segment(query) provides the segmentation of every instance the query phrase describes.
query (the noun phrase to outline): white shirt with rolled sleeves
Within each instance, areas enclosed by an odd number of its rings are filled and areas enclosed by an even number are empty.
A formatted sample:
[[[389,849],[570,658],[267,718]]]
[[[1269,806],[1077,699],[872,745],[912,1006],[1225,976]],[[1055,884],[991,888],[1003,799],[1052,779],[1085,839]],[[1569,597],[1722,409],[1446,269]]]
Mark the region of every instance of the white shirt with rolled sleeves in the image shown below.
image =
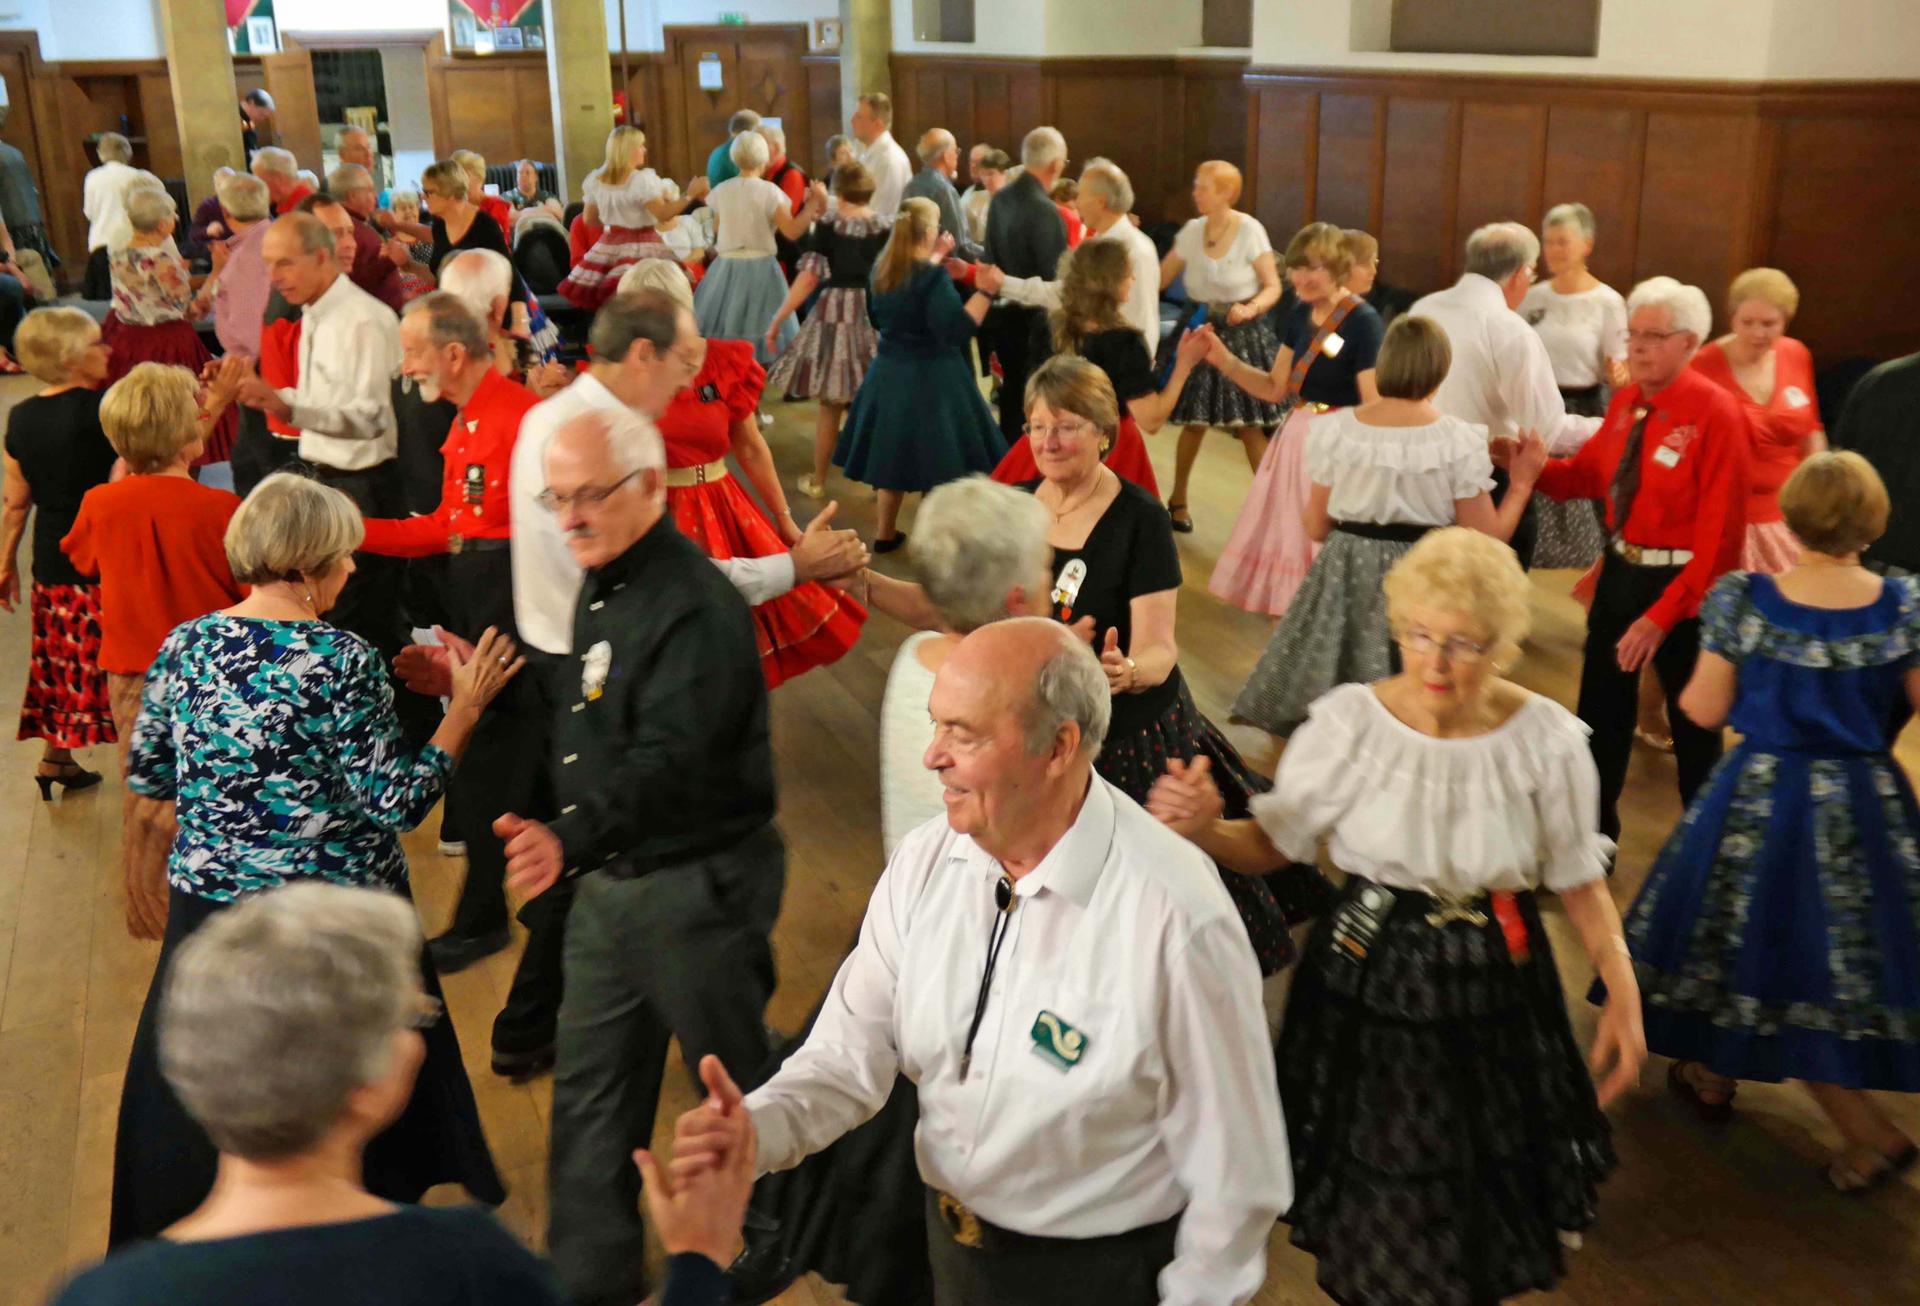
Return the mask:
[[[392,383],[402,362],[397,320],[394,312],[341,274],[324,293],[303,308],[299,343],[297,386],[278,391],[293,410],[289,423],[300,430],[298,455],[308,462],[342,471],[365,470],[390,460],[396,455],[397,429],[391,401]]]
[[[1567,414],[1545,344],[1522,316],[1508,306],[1499,285],[1481,274],[1467,273],[1453,287],[1421,297],[1407,311],[1408,315],[1430,318],[1446,331],[1452,351],[1452,366],[1432,401],[1442,413],[1485,426],[1491,437],[1513,436],[1524,430],[1538,431],[1554,457],[1572,456],[1598,428],[1603,419]]]
[[[860,151],[862,163],[871,175],[875,187],[870,206],[875,213],[889,218],[897,214],[905,188],[912,176],[912,166],[905,151],[887,130]]]
[[[1127,247],[1132,275],[1132,284],[1129,297],[1120,310],[1121,319],[1143,336],[1150,356],[1159,348],[1161,333],[1159,306],[1160,255],[1152,239],[1132,223],[1124,214],[1104,231],[1086,236],[1087,241],[1106,239],[1122,241]],[[1060,305],[1060,281],[1035,278],[1006,277],[1001,296],[1013,303],[1054,310]]]
[[[107,161],[87,173],[83,180],[83,214],[89,221],[88,252],[104,247],[116,252],[126,247],[133,235],[132,225],[127,213],[126,202],[131,191],[143,186],[162,187],[159,179],[151,173],[117,161]]]
[[[516,623],[523,641],[548,654],[565,655],[571,652],[574,614],[585,573],[569,551],[557,517],[542,506],[538,497],[546,487],[545,452],[552,435],[571,418],[596,410],[633,412],[591,374],[582,374],[564,389],[526,411],[515,443],[510,466],[511,555]],[[767,557],[716,560],[716,564],[751,606],[791,591],[796,581],[791,554],[781,553]]]
[[[1292,1178],[1255,958],[1235,909],[1210,861],[1096,776],[1073,826],[1037,867],[1021,879],[966,1081],[958,1073],[994,917],[999,862],[937,817],[903,839],[873,893],[856,948],[843,964],[806,1042],[767,1084],[749,1095],[762,1173],[789,1168],[876,1114],[901,1072],[919,1087],[916,1157],[922,1177],[995,1225],[1033,1236],[1087,1238],[1120,1233],[1181,1215],[1173,1260],[1159,1278],[1160,1299],[1171,1306],[1221,1306],[1248,1301],[1265,1279],[1268,1234],[1292,1200]],[[1033,1031],[1044,1012],[1083,1036],[1084,1052],[1070,1070],[1039,1053]]]

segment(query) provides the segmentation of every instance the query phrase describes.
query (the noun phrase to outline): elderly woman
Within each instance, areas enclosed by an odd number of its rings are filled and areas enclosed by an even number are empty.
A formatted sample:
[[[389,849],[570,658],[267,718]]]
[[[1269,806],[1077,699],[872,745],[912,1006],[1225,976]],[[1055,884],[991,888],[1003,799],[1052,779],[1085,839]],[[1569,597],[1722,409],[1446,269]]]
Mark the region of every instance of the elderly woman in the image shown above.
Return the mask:
[[[583,228],[599,228],[599,234],[559,287],[559,293],[580,308],[592,311],[614,294],[624,270],[642,258],[664,256],[657,223],[677,217],[707,195],[710,185],[703,176],[692,180],[681,197],[668,199],[658,173],[645,166],[647,151],[645,134],[635,126],[616,126],[607,137],[604,163],[581,184],[585,204],[580,218]]]
[[[468,179],[468,195],[471,202],[491,217],[504,233],[512,228],[513,209],[504,198],[487,193],[487,164],[483,155],[468,149],[457,149],[448,158],[461,167]]]
[[[1385,329],[1373,308],[1344,285],[1351,264],[1344,230],[1329,223],[1313,223],[1296,233],[1285,251],[1285,266],[1296,297],[1284,320],[1279,351],[1267,368],[1252,366],[1215,344],[1209,358],[1226,378],[1263,402],[1274,402],[1285,414],[1285,424],[1261,463],[1209,583],[1210,592],[1249,611],[1282,617],[1311,567],[1318,546],[1306,530],[1304,512],[1310,492],[1305,457],[1311,422],[1324,414],[1379,400],[1373,371]]]
[[[1787,523],[1803,546],[1797,563],[1779,575],[1739,571],[1721,578],[1702,609],[1702,652],[1679,706],[1702,728],[1737,730],[1741,740],[1670,836],[1627,916],[1626,933],[1643,994],[1649,1048],[1674,1059],[1668,1082],[1711,1120],[1728,1116],[1739,1080],[1800,1080],[1844,1140],[1828,1171],[1832,1185],[1848,1193],[1878,1186],[1914,1164],[1920,1151],[1867,1092],[1920,1092],[1920,1038],[1905,1014],[1920,1008],[1920,889],[1911,872],[1920,814],[1910,781],[1890,750],[1902,723],[1920,703],[1920,580],[1882,579],[1860,565],[1859,555],[1885,529],[1888,491],[1867,461],[1849,452],[1814,454],[1789,477],[1778,498]]]
[[[1627,307],[1622,295],[1593,276],[1588,268],[1597,230],[1592,213],[1584,204],[1566,203],[1550,208],[1542,224],[1542,254],[1550,279],[1536,283],[1527,291],[1518,309],[1543,340],[1568,413],[1598,417],[1606,412],[1608,390],[1629,384],[1626,368]],[[1589,567],[1600,557],[1605,545],[1605,528],[1590,502],[1538,503],[1538,538],[1531,562],[1536,568]]]
[[[504,197],[516,213],[529,208],[544,209],[557,219],[563,218],[564,210],[557,195],[541,187],[538,170],[534,162],[529,159],[520,159],[516,165],[516,187]]]
[[[761,366],[768,365],[793,339],[799,328],[779,313],[789,289],[777,259],[775,234],[797,241],[826,206],[823,190],[796,214],[786,193],[763,177],[770,156],[767,141],[758,131],[746,131],[733,138],[729,153],[739,173],[715,187],[706,199],[717,220],[713,259],[696,295],[696,310],[702,333],[709,338],[750,341]]]
[[[129,787],[153,808],[175,803],[178,830],[168,861],[164,940],[129,1060],[119,1117],[110,1244],[158,1235],[205,1199],[216,1175],[216,1149],[162,1080],[157,1054],[159,1005],[178,949],[203,923],[249,894],[295,880],[324,880],[408,896],[407,864],[397,836],[428,814],[487,705],[519,668],[511,643],[490,629],[466,662],[454,653],[451,704],[430,742],[416,752],[403,742],[385,669],[371,646],[321,620],[351,573],[363,525],[350,498],[317,482],[284,472],[265,478],[235,513],[226,532],[226,550],[234,580],[253,588],[243,602],[176,627],[149,669],[132,749]],[[421,1087],[410,1109],[370,1146],[365,1165],[368,1190],[390,1200],[413,1201],[434,1184],[454,1182],[491,1204],[505,1196],[485,1143],[453,1030],[443,1023],[429,1033]],[[437,997],[437,979],[428,967],[424,982]]]
[[[1182,276],[1188,299],[1196,306],[1194,326],[1202,316],[1218,333],[1223,353],[1262,371],[1270,367],[1281,344],[1267,315],[1279,300],[1281,289],[1268,234],[1258,220],[1233,208],[1242,190],[1241,172],[1230,163],[1213,159],[1198,166],[1191,192],[1198,216],[1182,226],[1161,266],[1161,290]],[[1176,453],[1175,483],[1168,507],[1177,531],[1190,532],[1193,524],[1186,505],[1190,475],[1208,427],[1231,430],[1242,443],[1250,469],[1259,469],[1269,431],[1285,417],[1280,405],[1251,395],[1220,372],[1217,357],[1212,359],[1196,370],[1170,417],[1183,426]]]
[[[1350,261],[1349,271],[1344,283],[1348,290],[1364,299],[1379,315],[1384,326],[1388,326],[1410,307],[1416,297],[1412,292],[1379,280],[1379,242],[1375,236],[1361,229],[1345,229],[1343,242]]]
[[[1291,1240],[1318,1258],[1318,1283],[1334,1299],[1357,1306],[1406,1302],[1489,1303],[1554,1283],[1564,1272],[1562,1239],[1594,1222],[1598,1184],[1615,1161],[1601,1107],[1634,1083],[1645,1052],[1638,993],[1604,872],[1611,845],[1592,828],[1598,784],[1580,725],[1564,708],[1501,677],[1527,633],[1530,587],[1510,548],[1477,531],[1448,527],[1424,537],[1386,578],[1387,609],[1406,669],[1374,685],[1344,685],[1322,698],[1284,752],[1272,792],[1254,800],[1251,820],[1229,820],[1205,767],[1175,764],[1149,797],[1149,809],[1232,870],[1251,875],[1316,855],[1323,838],[1348,878],[1337,905],[1312,933],[1291,991],[1276,1061],[1296,1183]],[[1592,1054],[1596,1069],[1615,1062],[1598,1095],[1572,1036],[1551,946],[1534,895],[1540,887],[1555,892],[1609,992]]]
[[[470,249],[490,249],[507,257],[511,256],[502,225],[471,201],[468,175],[458,162],[450,159],[436,162],[426,169],[421,180],[421,192],[429,217],[428,233],[432,242],[431,266],[436,275],[443,264],[455,253]]]
[[[87,491],[108,481],[116,457],[100,426],[101,388],[110,366],[109,351],[90,315],[76,308],[46,308],[28,315],[17,334],[20,362],[45,388],[15,404],[8,416],[4,466],[4,511],[0,518],[0,608],[10,612],[21,597],[17,551],[31,516],[35,526],[30,601],[32,636],[18,738],[45,741],[35,780],[44,801],[57,783],[64,792],[98,785],[102,775],[79,766],[71,749],[116,741],[106,680],[97,660],[101,641],[99,586],[71,564],[60,548]]]
[[[1739,400],[1753,432],[1748,461],[1747,531],[1740,564],[1744,570],[1777,573],[1796,564],[1801,544],[1783,521],[1779,497],[1782,486],[1804,457],[1828,447],[1817,404],[1813,360],[1805,344],[1784,334],[1799,306],[1799,292],[1787,274],[1772,268],[1752,268],[1735,277],[1728,294],[1729,333],[1701,347],[1690,366]]]

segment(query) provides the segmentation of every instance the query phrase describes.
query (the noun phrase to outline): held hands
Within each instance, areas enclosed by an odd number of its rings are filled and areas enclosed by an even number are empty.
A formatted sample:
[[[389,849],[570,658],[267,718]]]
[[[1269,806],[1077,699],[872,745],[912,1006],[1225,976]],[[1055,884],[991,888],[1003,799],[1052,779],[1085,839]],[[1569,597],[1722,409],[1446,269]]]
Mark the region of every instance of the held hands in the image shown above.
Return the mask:
[[[757,1137],[742,1093],[715,1055],[703,1056],[698,1073],[709,1094],[698,1107],[683,1114],[676,1123],[671,1173],[676,1180],[686,1179],[709,1169],[724,1169],[743,1160],[750,1174],[757,1155]]]
[[[711,191],[711,182],[703,175],[695,178],[684,188],[683,195],[689,204],[704,198]]]
[[[564,852],[560,841],[545,824],[507,812],[493,822],[492,830],[505,844],[507,885],[525,898],[533,898],[549,889],[559,879],[564,868]]]
[[[1517,444],[1510,449],[1507,466],[1512,482],[1517,485],[1530,486],[1536,483],[1548,460],[1547,445],[1536,430],[1525,430],[1520,433]]]
[[[1178,366],[1190,369],[1207,360],[1215,347],[1222,347],[1210,324],[1183,333],[1176,349],[1176,361]]]
[[[866,566],[869,560],[868,550],[854,530],[830,530],[830,523],[837,511],[837,501],[830,501],[813,517],[790,550],[796,583],[815,580],[829,581],[853,575]]]
[[[284,422],[290,421],[292,416],[291,406],[276,389],[265,382],[256,374],[250,373],[239,383],[234,398],[244,406],[266,413]]]
[[[450,672],[452,709],[465,708],[477,713],[484,709],[525,665],[525,659],[518,656],[514,643],[490,625],[476,645],[448,649]]]
[[[448,698],[452,693],[452,655],[456,651],[465,659],[473,658],[475,650],[472,644],[436,625],[433,629],[441,643],[436,645],[408,645],[395,657],[395,671],[409,690],[429,697]]]
[[[216,413],[220,412],[233,402],[242,384],[251,374],[251,361],[244,356],[230,354],[210,361],[203,370],[201,378],[203,384],[199,401],[202,411]]]
[[[1666,631],[1651,619],[1644,616],[1635,620],[1616,646],[1617,663],[1623,672],[1636,672],[1653,656],[1665,638]]]
[[[1156,780],[1149,793],[1146,807],[1149,813],[1180,835],[1191,840],[1224,815],[1224,802],[1210,774],[1210,758],[1200,754],[1191,763],[1171,758],[1165,773]]]
[[[1138,687],[1138,676],[1134,661],[1120,649],[1117,627],[1108,627],[1104,644],[1099,651],[1099,660],[1107,678],[1110,693],[1117,694],[1129,692]]]
[[[977,292],[996,297],[1003,292],[1006,278],[1003,270],[996,266],[984,264],[976,265],[974,276],[974,288]]]

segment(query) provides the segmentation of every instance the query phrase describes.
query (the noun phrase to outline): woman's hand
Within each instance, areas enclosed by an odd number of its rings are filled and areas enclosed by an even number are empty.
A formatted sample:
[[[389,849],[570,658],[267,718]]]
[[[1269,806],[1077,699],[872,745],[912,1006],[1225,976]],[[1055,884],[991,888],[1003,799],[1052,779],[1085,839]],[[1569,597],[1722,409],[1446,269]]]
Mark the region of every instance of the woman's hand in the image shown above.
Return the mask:
[[[1146,804],[1148,812],[1177,833],[1191,840],[1224,815],[1224,801],[1210,776],[1210,759],[1202,754],[1189,763],[1170,758],[1166,772],[1152,786]]]
[[[790,509],[783,507],[776,514],[775,523],[776,529],[790,552],[803,538],[804,532],[792,516]]]
[[[1222,340],[1209,328],[1206,361],[1217,369],[1224,372],[1235,359]]]
[[[703,175],[693,179],[683,191],[683,198],[687,201],[689,206],[693,203],[704,198],[711,191],[711,184],[708,178]]]
[[[158,941],[164,936],[168,917],[169,895],[166,867],[177,826],[173,802],[131,794],[125,829],[130,845],[125,851],[124,887],[126,895],[126,921],[129,935],[136,939]]]
[[[1600,1077],[1611,1061],[1612,1069],[1601,1081],[1598,1088],[1598,1103],[1603,1109],[1637,1083],[1647,1052],[1640,995],[1636,985],[1609,984],[1607,999],[1600,1016],[1589,1062],[1591,1072]]]
[[[786,317],[784,311],[775,316],[768,329],[763,342],[769,354],[776,354],[780,352],[780,347],[778,339],[780,328]]]
[[[1116,694],[1131,692],[1138,687],[1137,670],[1133,660],[1120,649],[1117,627],[1110,627],[1099,653],[1102,669],[1106,675],[1110,692]]]
[[[974,280],[974,289],[980,293],[997,296],[1003,292],[1005,281],[1005,275],[1002,269],[992,265],[980,264],[975,267]]]
[[[0,611],[11,613],[21,597],[20,580],[16,561],[0,568]]]
[[[1213,349],[1220,343],[1216,334],[1209,324],[1187,332],[1181,338],[1176,349],[1176,363],[1190,369],[1207,360]]]
[[[1230,306],[1226,316],[1228,326],[1235,326],[1243,324],[1251,320],[1257,315],[1254,309],[1247,303],[1236,303]]]
[[[524,666],[526,660],[518,655],[514,643],[493,627],[489,627],[468,656],[461,650],[449,647],[452,687],[450,710],[465,708],[477,713],[485,708]]]
[[[1509,456],[1508,472],[1513,485],[1530,487],[1536,484],[1548,460],[1548,450],[1544,441],[1536,430],[1520,431],[1517,444]]]

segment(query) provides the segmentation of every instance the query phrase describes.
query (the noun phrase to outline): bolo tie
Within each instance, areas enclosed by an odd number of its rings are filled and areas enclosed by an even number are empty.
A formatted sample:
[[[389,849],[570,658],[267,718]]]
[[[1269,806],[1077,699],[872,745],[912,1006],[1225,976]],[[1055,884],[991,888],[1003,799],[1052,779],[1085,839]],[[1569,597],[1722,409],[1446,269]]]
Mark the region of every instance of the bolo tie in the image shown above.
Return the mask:
[[[966,1038],[959,1069],[959,1080],[965,1084],[969,1074],[972,1049],[983,1019],[988,1000],[991,983],[1016,900],[1013,879],[1004,872],[993,888],[996,913],[990,933],[986,959],[970,1026]]]

